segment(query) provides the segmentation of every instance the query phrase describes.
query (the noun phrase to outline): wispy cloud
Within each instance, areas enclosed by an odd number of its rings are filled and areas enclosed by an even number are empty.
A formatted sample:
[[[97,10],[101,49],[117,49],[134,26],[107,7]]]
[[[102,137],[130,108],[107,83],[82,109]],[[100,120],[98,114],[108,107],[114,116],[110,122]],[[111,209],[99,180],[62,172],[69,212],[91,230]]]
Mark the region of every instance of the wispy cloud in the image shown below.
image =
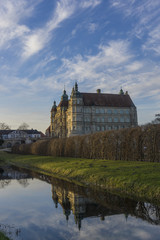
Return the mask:
[[[143,48],[146,51],[151,51],[155,52],[155,54],[160,56],[160,23],[157,27],[156,25],[153,30],[149,32],[148,37],[146,42],[144,43]]]
[[[31,16],[35,10],[36,5],[43,1],[39,0],[34,3],[30,1],[22,0],[10,1],[12,0],[4,0],[0,2],[0,33],[1,37],[0,42],[0,47],[9,48],[12,40],[17,39],[19,42],[19,46],[21,46],[22,50],[21,54],[24,59],[26,59],[43,49],[53,36],[54,30],[61,26],[61,23],[65,20],[71,17],[78,9],[87,8],[91,7],[91,9],[95,7],[102,2],[99,0],[83,0],[80,2],[73,0],[61,0],[57,1],[56,6],[50,19],[40,28],[31,29],[26,25],[22,23],[22,20]]]
[[[98,26],[96,23],[89,23],[88,29],[90,33],[94,33],[96,30]]]
[[[151,0],[143,0],[139,1],[135,0],[128,0],[124,1],[118,0],[115,1],[111,0],[110,2],[112,7],[116,9],[121,13],[123,13],[125,18],[134,18],[134,24],[132,28],[132,35],[136,36],[141,39],[143,38],[144,44],[142,45],[142,49],[146,51],[150,51],[151,49],[153,53],[160,55],[160,49],[159,45],[160,37],[160,24],[159,26],[160,18],[160,14],[159,16],[160,8],[160,4],[159,0],[149,1]]]
[[[132,62],[132,63],[127,65],[126,68],[127,71],[131,73],[132,72],[134,72],[139,70],[145,65],[141,62],[135,61],[136,62]]]
[[[69,59],[65,58],[62,59],[62,64],[55,70],[51,70],[52,66],[50,66],[49,72],[50,72],[49,76],[45,76],[45,71],[43,71],[48,64],[56,59],[53,55],[47,57],[43,59],[33,67],[30,67],[30,75],[32,75],[39,70],[43,73],[39,76],[31,79],[26,78],[12,77],[12,83],[9,78],[5,81],[11,91],[16,87],[17,90],[15,94],[18,96],[37,96],[45,91],[48,92],[55,92],[60,94],[65,84],[69,92],[76,79],[82,87],[80,91],[94,91],[99,87],[103,89],[103,92],[118,92],[121,86],[126,90],[127,90],[135,97],[139,99],[147,97],[151,98],[158,99],[160,86],[160,70],[158,66],[155,62],[144,60],[137,60],[136,55],[132,52],[130,44],[127,40],[119,40],[115,41],[111,41],[104,45],[99,45],[97,54],[91,55],[77,55],[74,57]],[[5,87],[0,90],[5,91]]]
[[[93,7],[91,8],[93,8],[100,4],[102,1],[103,0],[83,0],[80,2],[80,6],[83,8]]]
[[[57,6],[53,13],[52,18],[45,24],[43,28],[35,30],[25,37],[23,41],[24,45],[24,49],[23,54],[22,54],[24,58],[27,58],[44,48],[44,46],[48,43],[51,38],[52,31],[59,27],[61,22],[70,17],[74,12],[75,8],[75,4],[72,4],[72,1],[60,0],[62,1],[57,2]]]
[[[3,0],[1,1],[0,2],[0,36],[1,34],[0,43],[0,48],[3,47],[8,48],[11,40],[22,37],[25,34],[29,32],[29,28],[25,25],[20,23],[22,19],[28,17],[33,13],[35,5],[39,3],[41,1],[39,0],[35,2],[37,3],[31,4],[30,5],[31,1],[19,0],[14,1],[8,0]]]
[[[76,80],[81,84],[85,83],[85,91],[94,91],[98,87],[102,88],[104,92],[118,92],[121,86],[127,90],[135,97],[139,99],[147,97],[157,99],[159,95],[160,83],[160,69],[156,66],[154,62],[152,63],[146,60],[141,61],[135,60],[136,56],[131,51],[129,43],[126,41],[119,40],[117,41],[112,41],[105,45],[99,45],[99,52],[95,55],[88,55],[84,56],[80,55],[75,56],[73,59],[63,59],[63,64],[53,76],[54,81],[64,83],[70,79],[69,86]],[[53,80],[48,84],[52,88],[54,87]],[[52,86],[50,85],[52,81]]]

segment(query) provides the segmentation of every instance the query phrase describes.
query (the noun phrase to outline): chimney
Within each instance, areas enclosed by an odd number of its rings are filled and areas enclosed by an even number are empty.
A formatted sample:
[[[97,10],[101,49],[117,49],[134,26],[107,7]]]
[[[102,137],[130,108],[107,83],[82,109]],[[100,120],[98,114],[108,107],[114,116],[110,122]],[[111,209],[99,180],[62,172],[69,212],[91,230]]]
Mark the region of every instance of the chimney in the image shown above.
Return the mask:
[[[97,93],[100,94],[101,93],[101,89],[97,89]]]

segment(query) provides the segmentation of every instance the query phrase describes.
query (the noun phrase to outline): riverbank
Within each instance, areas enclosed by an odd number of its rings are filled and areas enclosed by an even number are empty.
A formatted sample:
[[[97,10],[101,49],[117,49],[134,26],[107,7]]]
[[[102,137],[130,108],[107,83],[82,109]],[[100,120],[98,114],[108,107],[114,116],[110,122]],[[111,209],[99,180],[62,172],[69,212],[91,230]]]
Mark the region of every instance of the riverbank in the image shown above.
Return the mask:
[[[9,238],[5,236],[1,231],[0,233],[0,240],[9,240]]]
[[[143,162],[115,161],[96,159],[67,158],[61,157],[46,156],[30,155],[22,155],[0,152],[0,159],[1,165],[7,165],[11,164],[38,172],[40,172],[52,176],[68,180],[76,183],[80,185],[89,185],[90,187],[94,187],[106,189],[114,193],[118,193],[120,195],[125,195],[129,197],[134,198],[140,199],[144,201],[150,201],[156,203],[160,203],[160,163]]]

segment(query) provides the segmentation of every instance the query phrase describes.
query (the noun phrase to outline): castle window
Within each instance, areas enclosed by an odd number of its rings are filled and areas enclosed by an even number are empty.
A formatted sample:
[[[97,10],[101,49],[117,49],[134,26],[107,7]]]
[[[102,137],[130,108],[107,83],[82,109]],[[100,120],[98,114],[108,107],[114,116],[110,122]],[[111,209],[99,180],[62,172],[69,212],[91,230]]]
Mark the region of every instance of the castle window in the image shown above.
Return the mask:
[[[103,132],[105,129],[105,127],[103,126],[101,128]]]
[[[127,108],[125,111],[126,114],[129,114],[129,110]]]
[[[104,122],[106,120],[103,118],[101,118],[101,122]]]
[[[84,112],[87,113],[91,113],[91,109],[89,108],[84,108]]]
[[[90,127],[86,127],[85,129],[86,131],[90,131]]]
[[[124,118],[122,116],[120,119],[120,122],[124,122]]]
[[[110,109],[108,109],[107,112],[108,114],[112,114],[112,110]]]
[[[99,109],[96,109],[96,113],[99,113]]]
[[[118,122],[118,118],[115,117],[114,120],[114,122]]]
[[[128,116],[126,119],[125,117],[125,122],[130,122],[130,118]]]
[[[77,107],[77,112],[81,112],[81,108],[79,107]]]
[[[112,122],[112,118],[110,116],[108,119],[108,122]]]
[[[104,109],[100,109],[100,113],[104,113],[105,112]]]
[[[121,109],[119,110],[120,114],[124,114],[124,111]]]
[[[117,114],[117,109],[114,109],[113,112],[115,114]]]
[[[100,127],[98,125],[97,127],[97,131],[100,131]]]

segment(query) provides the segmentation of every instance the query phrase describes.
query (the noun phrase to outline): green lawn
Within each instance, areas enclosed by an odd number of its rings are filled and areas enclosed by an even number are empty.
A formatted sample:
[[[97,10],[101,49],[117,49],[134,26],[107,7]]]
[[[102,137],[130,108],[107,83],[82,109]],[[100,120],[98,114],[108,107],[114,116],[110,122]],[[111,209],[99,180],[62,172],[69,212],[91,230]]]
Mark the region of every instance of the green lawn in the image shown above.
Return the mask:
[[[4,164],[12,164],[34,170],[43,173],[76,182],[76,183],[81,184],[86,184],[92,187],[98,187],[100,186],[113,192],[117,192],[119,194],[124,194],[131,197],[139,198],[150,201],[160,203],[160,163],[141,162],[121,161],[100,160],[72,158],[67,158],[47,156],[23,155],[13,154],[9,154],[0,152],[0,162]]]

